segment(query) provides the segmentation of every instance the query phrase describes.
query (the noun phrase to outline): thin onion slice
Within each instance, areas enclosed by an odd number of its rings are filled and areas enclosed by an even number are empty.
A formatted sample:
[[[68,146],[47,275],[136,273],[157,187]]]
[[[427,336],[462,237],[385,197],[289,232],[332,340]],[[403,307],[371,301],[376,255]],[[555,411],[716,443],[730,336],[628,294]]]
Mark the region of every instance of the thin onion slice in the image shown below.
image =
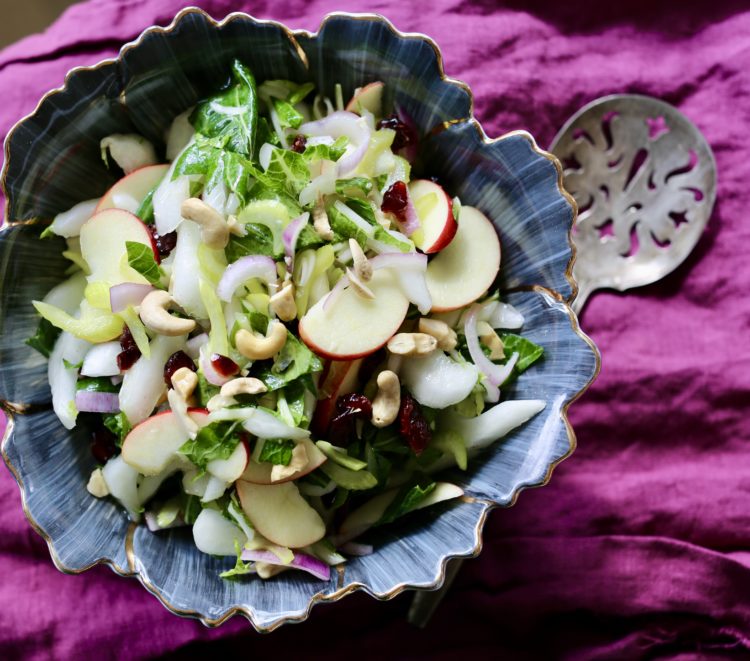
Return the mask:
[[[117,313],[126,309],[127,307],[140,305],[147,294],[155,289],[150,285],[131,283],[122,283],[110,287],[110,304],[112,312]]]
[[[114,413],[120,410],[118,394],[114,393],[96,392],[81,390],[75,394],[75,405],[79,412]]]
[[[282,240],[285,250],[287,265],[291,268],[293,267],[296,244],[301,233],[309,220],[310,212],[305,212],[291,221],[284,230],[282,234]]]
[[[319,120],[300,125],[299,132],[306,136],[329,136],[336,138],[343,136],[348,138],[352,147],[337,161],[337,170],[339,178],[354,170],[364,157],[369,146],[371,131],[365,120],[356,114],[346,111],[337,111]]]
[[[488,379],[493,386],[500,386],[509,376],[518,358],[517,352],[502,366],[494,364],[483,352],[480,345],[477,332],[477,318],[482,306],[478,304],[474,304],[465,318],[464,330],[470,355],[475,365]]]
[[[272,551],[254,550],[250,550],[246,549],[242,551],[242,560],[247,561],[262,562],[273,565],[299,569],[305,571],[322,580],[326,581],[330,580],[330,569],[329,565],[314,557],[305,553],[295,552],[291,563],[283,563]]]
[[[230,302],[237,288],[252,278],[260,278],[270,285],[276,283],[277,279],[276,264],[272,258],[259,255],[250,255],[239,259],[227,267],[219,282],[216,292],[220,300]]]

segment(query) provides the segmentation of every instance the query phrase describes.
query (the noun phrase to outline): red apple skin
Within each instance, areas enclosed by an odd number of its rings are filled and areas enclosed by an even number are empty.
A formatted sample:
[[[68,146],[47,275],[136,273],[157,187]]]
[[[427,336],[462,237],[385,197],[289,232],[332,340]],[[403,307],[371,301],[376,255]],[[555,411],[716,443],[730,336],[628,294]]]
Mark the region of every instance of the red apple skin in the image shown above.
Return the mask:
[[[320,438],[327,432],[330,421],[333,416],[337,399],[342,395],[353,392],[357,389],[359,372],[362,362],[362,358],[352,361],[327,361],[319,386],[319,393],[325,397],[318,401],[313,416],[310,427],[315,437]]]
[[[457,231],[458,227],[453,214],[453,205],[452,200],[441,186],[429,180],[422,180],[418,179],[412,181],[409,185],[409,194],[412,195],[412,190],[429,184],[429,188],[440,195],[444,196],[447,210],[446,216],[443,221],[443,227],[441,231],[430,245],[421,246],[417,246],[421,251],[427,254],[431,254],[436,253],[444,249],[453,239]]]
[[[316,345],[305,332],[302,324],[300,322],[298,329],[300,337],[309,348],[320,357],[334,361],[352,361],[366,357],[379,350],[386,345],[389,338],[381,344],[364,352],[349,355],[343,354],[332,354],[327,352]]]
[[[158,164],[141,167],[135,170],[129,174],[121,178],[110,187],[101,198],[95,210],[95,213],[113,207],[109,206],[110,202],[111,194],[114,188],[119,186],[132,177],[141,177],[145,174],[149,174],[153,173],[154,181],[154,185],[158,184],[159,174],[163,177],[170,166],[166,164]],[[148,189],[144,194],[148,194]]]

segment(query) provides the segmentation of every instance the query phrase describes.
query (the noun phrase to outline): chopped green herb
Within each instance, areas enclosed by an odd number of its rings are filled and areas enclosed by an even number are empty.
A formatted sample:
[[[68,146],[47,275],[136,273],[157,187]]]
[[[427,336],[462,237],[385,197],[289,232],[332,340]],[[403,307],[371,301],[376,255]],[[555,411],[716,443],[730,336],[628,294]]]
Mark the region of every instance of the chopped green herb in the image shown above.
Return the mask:
[[[40,353],[48,359],[61,332],[61,329],[54,326],[46,319],[42,318],[39,322],[36,333],[31,337],[26,340],[26,344]]]
[[[294,441],[289,439],[266,439],[261,450],[259,458],[259,462],[267,462],[276,465],[281,465],[288,466],[291,461],[293,451],[296,445]]]
[[[130,241],[126,241],[126,246],[129,265],[135,270],[142,275],[153,285],[161,287],[161,281],[162,273],[160,268],[156,262],[152,248],[141,243]]]
[[[237,422],[229,422],[221,421],[204,426],[199,430],[195,439],[188,440],[180,447],[179,452],[188,458],[201,472],[205,472],[207,463],[215,459],[228,459],[240,441],[240,435],[236,432]]]

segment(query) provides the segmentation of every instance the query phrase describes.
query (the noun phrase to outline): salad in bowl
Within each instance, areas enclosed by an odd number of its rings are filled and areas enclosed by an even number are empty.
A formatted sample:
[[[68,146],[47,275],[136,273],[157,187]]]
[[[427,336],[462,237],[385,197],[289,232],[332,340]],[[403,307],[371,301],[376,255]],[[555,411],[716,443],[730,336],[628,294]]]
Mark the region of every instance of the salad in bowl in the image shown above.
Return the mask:
[[[198,550],[211,555],[236,557],[236,565],[220,575],[230,580],[249,573],[265,579],[292,568],[328,581],[331,566],[373,551],[359,536],[413,511],[463,496],[462,488],[438,477],[446,467],[466,468],[471,456],[538,414],[547,404],[541,399],[503,400],[505,387],[543,356],[543,348],[522,335],[523,314],[500,298],[495,286],[501,263],[501,244],[492,222],[478,209],[463,203],[436,180],[412,177],[411,167],[421,147],[417,128],[402,107],[384,107],[386,82],[371,81],[345,100],[339,85],[332,99],[318,93],[313,84],[274,79],[259,81],[241,60],[233,61],[227,84],[174,119],[167,135],[164,163],[149,140],[137,134],[112,134],[101,140],[102,159],[123,175],[101,198],[83,201],[57,216],[41,235],[65,237],[70,276],[33,304],[41,319],[30,345],[47,356],[53,409],[63,427],[74,429],[80,416],[99,416],[90,448],[100,465],[89,475],[87,489],[94,498],[115,498],[135,522],[143,521],[152,532],[189,525]]]

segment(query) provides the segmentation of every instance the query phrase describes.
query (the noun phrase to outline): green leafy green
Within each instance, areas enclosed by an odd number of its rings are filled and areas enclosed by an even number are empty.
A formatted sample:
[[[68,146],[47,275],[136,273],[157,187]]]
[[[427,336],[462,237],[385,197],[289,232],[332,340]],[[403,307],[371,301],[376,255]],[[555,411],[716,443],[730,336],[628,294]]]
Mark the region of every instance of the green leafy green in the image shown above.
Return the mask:
[[[297,427],[306,428],[309,422],[305,414],[305,392],[310,389],[304,377],[292,381],[282,389],[283,396],[283,401],[290,415],[294,426]],[[282,401],[281,397],[278,402]]]
[[[249,223],[244,226],[247,233],[245,236],[238,236],[232,235],[225,250],[228,262],[231,263],[244,256],[249,255],[262,255],[280,259],[284,253],[274,252],[274,246],[273,235],[270,229],[266,226],[253,223]]]
[[[219,388],[209,383],[201,370],[198,370],[198,384],[196,392],[201,407],[205,407],[208,401],[214,396],[220,392]]]
[[[260,369],[256,377],[261,379],[269,390],[277,390],[305,375],[321,371],[323,367],[321,359],[308,348],[289,331],[285,345],[276,355],[271,366],[267,364]]]
[[[329,145],[324,144],[308,145],[302,155],[306,161],[311,162],[322,160],[327,160],[335,162],[344,154],[349,143],[349,139],[342,135],[333,143]]]
[[[299,253],[305,250],[315,248],[322,246],[325,242],[319,234],[314,229],[310,224],[306,224],[299,234],[295,248],[295,252]]]
[[[85,377],[78,380],[76,384],[76,391],[82,391],[108,393],[116,393],[120,390],[118,385],[114,385],[109,377]]]
[[[311,92],[315,89],[315,85],[311,82],[307,82],[302,84],[297,85],[287,98],[287,100],[290,104],[295,105],[304,99]]]
[[[361,460],[349,455],[346,449],[337,447],[326,441],[320,440],[315,443],[327,458],[332,461],[352,471],[359,471],[367,467],[367,462]]]
[[[292,104],[287,101],[279,99],[273,99],[273,107],[276,112],[282,128],[290,128],[297,129],[302,123],[304,118],[302,114],[297,111]]]
[[[258,461],[261,462],[267,462],[276,465],[281,465],[288,466],[291,461],[293,451],[296,445],[294,441],[289,439],[266,439],[261,450]]]
[[[520,355],[513,370],[520,374],[535,362],[541,358],[544,352],[542,347],[523,337],[515,334],[507,333],[503,333],[499,336],[502,340],[506,359],[516,352]]]
[[[237,540],[235,540],[235,548],[237,557],[235,565],[233,568],[220,573],[219,577],[223,579],[235,580],[240,576],[246,575],[251,573],[255,573],[252,562],[244,562],[241,557],[242,551],[243,549]]]
[[[152,248],[139,242],[126,241],[126,246],[129,266],[142,275],[153,285],[161,287],[161,279],[162,273],[160,267],[156,262]]]
[[[378,241],[392,246],[403,252],[410,252],[414,249],[412,243],[403,240],[391,234],[381,225],[376,226],[373,238]]]
[[[403,515],[411,511],[431,493],[436,488],[436,483],[430,482],[424,485],[416,484],[402,487],[395,498],[388,507],[376,525],[388,524]]]
[[[330,226],[334,233],[334,241],[346,241],[352,237],[364,248],[367,242],[367,236],[364,231],[334,206],[330,205],[326,210],[328,217]]]
[[[451,430],[439,430],[433,437],[430,446],[435,448],[448,455],[452,455],[456,461],[456,465],[462,470],[466,470],[467,466],[467,453],[466,444],[463,438],[458,432]]]
[[[202,510],[202,505],[199,498],[197,496],[188,494],[182,492],[183,501],[181,509],[184,522],[189,525],[193,524]]]
[[[231,83],[226,89],[198,104],[190,119],[196,131],[208,137],[226,139],[225,148],[231,151],[251,157],[254,153],[258,116],[258,103],[256,82],[251,71],[237,59],[231,65]]]
[[[348,179],[336,180],[336,193],[340,195],[351,196],[359,192],[365,196],[372,190],[373,186],[372,180],[366,177],[355,177]]]
[[[479,415],[483,412],[485,404],[484,399],[485,390],[479,379],[471,393],[463,400],[452,407],[456,412],[463,417],[475,417]]]
[[[199,430],[195,439],[188,440],[180,447],[179,452],[188,458],[202,472],[206,471],[207,463],[215,459],[227,459],[235,449],[240,440],[240,435],[236,432],[237,422],[222,421],[209,424]]]
[[[25,341],[26,344],[40,353],[48,359],[60,334],[62,332],[60,328],[53,326],[46,318],[41,318],[37,327],[36,333]]]
[[[124,412],[118,412],[120,413],[104,414],[103,417],[103,424],[108,429],[117,437],[117,444],[120,446],[131,429],[131,426]]]
[[[135,214],[141,221],[147,224],[151,224],[155,221],[154,215],[153,198],[156,188],[156,187],[150,190],[139,206]]]
[[[289,150],[273,147],[268,166],[262,178],[263,182],[274,190],[284,192],[292,196],[297,197],[302,189],[309,183],[311,179],[308,164],[302,154]]]

